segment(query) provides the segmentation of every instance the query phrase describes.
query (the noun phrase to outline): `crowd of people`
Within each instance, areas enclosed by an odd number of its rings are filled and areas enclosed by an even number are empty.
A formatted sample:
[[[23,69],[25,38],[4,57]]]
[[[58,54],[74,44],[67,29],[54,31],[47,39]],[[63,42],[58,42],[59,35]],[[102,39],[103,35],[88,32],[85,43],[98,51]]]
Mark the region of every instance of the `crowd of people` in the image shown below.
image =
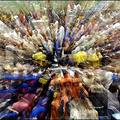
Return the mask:
[[[103,119],[112,119],[114,114],[120,113],[120,74],[119,63],[120,55],[119,48],[120,44],[119,39],[120,26],[119,22],[120,12],[112,9],[114,3],[111,1],[98,1],[91,9],[84,11],[81,5],[70,0],[67,5],[61,10],[55,10],[53,9],[50,1],[47,1],[47,7],[41,13],[40,15],[34,10],[27,12],[21,9],[18,14],[13,16],[13,14],[0,11],[0,50],[3,54],[0,55],[1,59],[0,73],[1,71],[0,80],[1,83],[0,88],[0,119],[46,119]]]

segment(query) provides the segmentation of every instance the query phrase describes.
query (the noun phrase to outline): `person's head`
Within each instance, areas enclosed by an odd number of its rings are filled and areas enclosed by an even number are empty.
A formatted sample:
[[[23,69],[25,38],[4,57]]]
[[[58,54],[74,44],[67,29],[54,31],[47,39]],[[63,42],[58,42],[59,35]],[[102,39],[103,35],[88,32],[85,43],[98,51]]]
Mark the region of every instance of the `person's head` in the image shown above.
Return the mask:
[[[68,72],[65,70],[61,70],[63,71],[63,75],[66,76],[68,75]]]
[[[109,88],[109,91],[112,93],[116,93],[118,89],[118,86],[115,84],[111,84]]]
[[[37,68],[36,68],[31,71],[35,73],[36,73],[40,70]]]
[[[4,84],[2,87],[2,90],[6,90],[6,86]]]
[[[56,73],[53,73],[51,76],[52,80],[53,79],[56,77]]]
[[[86,66],[84,62],[80,62],[82,63],[79,63],[78,67],[84,69]]]
[[[74,76],[78,78],[79,78],[79,74],[76,70]]]
[[[18,84],[22,84],[23,82],[23,80],[19,80],[18,83]]]

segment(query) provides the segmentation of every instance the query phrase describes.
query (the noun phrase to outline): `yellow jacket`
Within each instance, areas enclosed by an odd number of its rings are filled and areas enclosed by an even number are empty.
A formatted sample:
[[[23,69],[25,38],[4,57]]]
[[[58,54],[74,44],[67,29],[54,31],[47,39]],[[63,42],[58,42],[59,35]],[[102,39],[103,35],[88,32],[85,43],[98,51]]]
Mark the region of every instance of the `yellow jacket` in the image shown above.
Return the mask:
[[[32,55],[33,60],[34,59],[37,60],[41,60],[41,61],[46,59],[46,55],[41,52],[38,52]]]
[[[87,53],[84,51],[80,51],[72,55],[73,62],[74,61],[78,63],[85,62],[87,59]]]
[[[91,54],[92,55],[88,55],[85,51],[80,51],[72,55],[73,62],[74,61],[78,63],[89,61],[93,62],[98,61],[102,58],[102,56],[100,52]]]

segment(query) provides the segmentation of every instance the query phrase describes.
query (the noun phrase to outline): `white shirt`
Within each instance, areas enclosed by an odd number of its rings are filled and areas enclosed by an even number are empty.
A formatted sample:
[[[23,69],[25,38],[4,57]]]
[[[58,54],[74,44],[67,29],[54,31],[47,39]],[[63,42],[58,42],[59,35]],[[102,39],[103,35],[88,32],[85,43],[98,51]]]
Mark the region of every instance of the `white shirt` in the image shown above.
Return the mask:
[[[104,72],[104,76],[106,80],[106,83],[105,88],[108,89],[109,89],[110,84],[112,83],[112,79],[113,73],[111,72]]]
[[[112,93],[108,91],[108,109],[111,109],[115,112],[119,112],[120,108],[120,104],[118,100],[118,92],[114,93]]]
[[[115,30],[120,29],[120,23],[117,23],[113,25],[110,25],[108,29],[101,32],[101,36],[103,34],[106,34],[115,29]]]
[[[58,26],[58,22],[57,20],[54,24],[54,30],[52,30],[56,32],[54,33],[55,35],[56,40],[57,38]]]
[[[58,35],[57,37],[60,42],[61,47],[62,45],[65,33],[65,30],[63,26],[62,26],[59,28]]]

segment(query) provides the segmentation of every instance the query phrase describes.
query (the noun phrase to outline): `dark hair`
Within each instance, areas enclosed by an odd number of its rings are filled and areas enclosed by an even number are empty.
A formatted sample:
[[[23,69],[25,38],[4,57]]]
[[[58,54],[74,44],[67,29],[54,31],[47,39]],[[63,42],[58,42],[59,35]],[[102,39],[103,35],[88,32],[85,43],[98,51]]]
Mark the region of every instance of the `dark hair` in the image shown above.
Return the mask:
[[[51,76],[51,78],[54,78],[56,75],[54,72]]]
[[[65,70],[61,70],[63,71],[63,74],[64,76],[69,73]]]
[[[75,77],[78,77],[79,79],[79,74],[76,70],[75,72]]]
[[[113,93],[117,92],[118,88],[119,87],[115,84],[111,84],[109,88],[109,90],[112,94]]]
[[[79,63],[78,67],[84,69],[85,68],[85,64],[86,63],[82,62],[80,63]]]

